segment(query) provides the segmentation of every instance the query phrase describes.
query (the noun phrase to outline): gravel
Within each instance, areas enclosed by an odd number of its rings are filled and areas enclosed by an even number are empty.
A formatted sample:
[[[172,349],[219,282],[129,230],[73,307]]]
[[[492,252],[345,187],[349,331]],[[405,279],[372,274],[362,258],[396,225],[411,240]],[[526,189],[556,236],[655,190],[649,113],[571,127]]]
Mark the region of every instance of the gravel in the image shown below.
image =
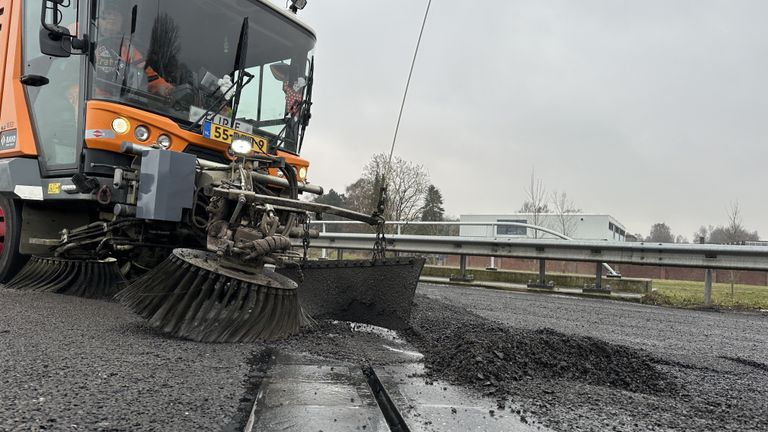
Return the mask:
[[[674,382],[653,364],[654,359],[648,354],[625,346],[608,343],[595,338],[563,334],[550,329],[515,329],[483,318],[462,308],[420,296],[416,298],[412,321],[413,328],[408,337],[424,354],[430,378],[447,380],[453,383],[472,387],[486,395],[503,398],[514,394],[518,387],[528,385],[533,380],[571,380],[590,385],[603,386],[634,392],[653,394],[672,394],[677,390]]]
[[[591,300],[504,292],[491,290],[422,285],[418,291],[430,299],[418,298],[414,320],[416,332],[420,321],[428,322],[420,336],[427,335],[427,343],[416,341],[417,345],[430,346],[429,325],[436,323],[438,331],[453,321],[466,322],[457,332],[478,337],[487,342],[486,336],[476,334],[478,328],[492,330],[515,339],[526,334],[545,351],[547,339],[553,342],[553,354],[559,358],[573,356],[572,367],[589,371],[575,374],[557,370],[530,373],[530,378],[508,381],[503,393],[509,394],[509,400],[522,406],[525,413],[556,430],[602,431],[607,430],[635,431],[656,430],[742,431],[768,430],[768,374],[766,367],[768,339],[768,317],[758,314],[706,312],[660,308],[606,300]],[[591,347],[602,347],[618,354],[620,368],[604,376],[605,370],[591,372],[582,363],[603,364],[605,351],[589,353]],[[457,354],[449,347],[444,354],[437,348],[433,350],[426,349],[425,363],[450,371],[453,367],[439,358]],[[565,354],[557,348],[562,343],[578,348]],[[460,369],[448,374],[462,380]],[[426,319],[419,317],[419,309],[428,310]],[[638,359],[637,367],[627,367],[632,358]],[[478,389],[477,383],[464,379],[470,387]],[[640,373],[636,379],[626,374],[633,371]],[[472,346],[486,347],[485,343],[470,342]],[[449,342],[463,337],[447,335]],[[492,340],[490,347],[500,343]]]
[[[415,358],[402,355],[403,350],[411,351],[415,349],[396,333],[392,331],[365,325],[325,320],[320,320],[313,327],[304,329],[301,334],[293,336],[282,341],[269,343],[274,349],[287,352],[309,354],[313,356],[358,366],[366,364],[373,364],[381,366],[413,362]]]
[[[244,393],[243,380],[249,370],[248,359],[261,348],[257,345],[209,345],[166,338],[145,327],[140,320],[113,303],[49,294],[0,289],[0,431],[61,430],[147,431],[152,430],[217,430],[237,417],[240,399]]]

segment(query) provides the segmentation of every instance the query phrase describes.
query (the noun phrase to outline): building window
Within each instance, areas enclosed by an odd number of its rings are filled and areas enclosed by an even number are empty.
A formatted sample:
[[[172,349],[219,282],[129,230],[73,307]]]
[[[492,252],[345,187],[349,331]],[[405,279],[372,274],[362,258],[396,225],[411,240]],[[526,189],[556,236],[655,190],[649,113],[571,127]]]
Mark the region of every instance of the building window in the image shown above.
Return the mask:
[[[518,226],[496,226],[496,235],[503,236],[527,236],[527,228]],[[521,220],[497,220],[497,222],[502,223],[519,223],[528,224],[527,220],[523,219]]]

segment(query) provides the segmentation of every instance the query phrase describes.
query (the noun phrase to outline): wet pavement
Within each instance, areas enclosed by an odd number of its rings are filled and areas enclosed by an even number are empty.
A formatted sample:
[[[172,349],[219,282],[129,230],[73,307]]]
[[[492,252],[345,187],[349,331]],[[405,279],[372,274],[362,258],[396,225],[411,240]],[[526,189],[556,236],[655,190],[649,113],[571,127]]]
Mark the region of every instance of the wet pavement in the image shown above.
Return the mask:
[[[263,374],[247,431],[279,431],[294,432],[317,431],[391,431],[359,365],[329,362],[324,359],[304,354],[279,352],[274,354],[270,367]],[[392,366],[374,367],[381,382],[412,432],[444,431],[517,431],[548,430],[521,421],[513,410],[499,410],[494,399],[479,397],[466,390],[441,381],[425,381],[423,364],[418,363],[404,363]]]
[[[321,360],[302,359],[288,355],[277,354],[274,364],[265,374],[255,404],[250,425],[243,430],[249,431],[353,431],[357,430],[378,431],[389,431],[388,426],[359,368],[338,364],[329,364]]]
[[[390,428],[362,371],[363,366],[371,366],[411,431],[516,431],[545,430],[533,418],[522,421],[513,404],[500,410],[495,399],[478,395],[467,389],[434,379],[425,379],[426,373],[422,360],[423,356],[397,332],[373,326],[341,322],[324,323],[307,335],[276,344],[268,366],[263,369],[258,379],[260,383],[252,415],[252,430],[311,431],[389,431]],[[352,347],[357,350],[355,355],[344,354]]]
[[[382,383],[387,389],[395,404],[401,408],[403,416],[412,431],[534,431],[544,431],[549,430],[538,425],[535,419],[520,420],[519,407],[508,406],[501,409],[493,399],[480,397],[464,388],[458,387],[441,380],[427,380],[423,378],[425,371],[422,363],[414,363],[380,367],[377,372]]]

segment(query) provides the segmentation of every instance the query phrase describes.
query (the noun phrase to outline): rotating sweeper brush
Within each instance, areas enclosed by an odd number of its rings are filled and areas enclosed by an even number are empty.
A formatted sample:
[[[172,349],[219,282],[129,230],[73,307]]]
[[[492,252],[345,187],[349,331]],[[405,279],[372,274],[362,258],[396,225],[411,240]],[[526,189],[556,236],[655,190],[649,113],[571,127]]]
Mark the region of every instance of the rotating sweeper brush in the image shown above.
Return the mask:
[[[135,282],[117,296],[118,300],[139,315],[147,319],[150,326],[170,335],[202,342],[246,342],[275,339],[298,332],[300,327],[312,321],[299,304],[296,284],[287,277],[268,271],[250,273],[241,268],[228,268],[213,253],[184,249],[176,249],[168,260]]]
[[[11,281],[6,284],[8,288],[32,291],[56,293],[94,299],[110,299],[127,284],[121,272],[115,259],[99,260],[75,260],[56,258],[49,258],[33,256],[26,265]]]

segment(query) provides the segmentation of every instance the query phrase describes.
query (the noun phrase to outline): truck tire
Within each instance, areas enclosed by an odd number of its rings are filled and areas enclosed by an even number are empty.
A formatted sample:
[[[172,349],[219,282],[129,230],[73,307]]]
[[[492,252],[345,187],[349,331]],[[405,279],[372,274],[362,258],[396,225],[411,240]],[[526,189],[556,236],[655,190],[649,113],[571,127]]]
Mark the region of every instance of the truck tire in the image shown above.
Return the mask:
[[[0,195],[0,283],[7,282],[16,275],[26,262],[28,257],[20,254],[19,251],[21,235],[21,224],[22,206],[21,202],[4,195]]]

